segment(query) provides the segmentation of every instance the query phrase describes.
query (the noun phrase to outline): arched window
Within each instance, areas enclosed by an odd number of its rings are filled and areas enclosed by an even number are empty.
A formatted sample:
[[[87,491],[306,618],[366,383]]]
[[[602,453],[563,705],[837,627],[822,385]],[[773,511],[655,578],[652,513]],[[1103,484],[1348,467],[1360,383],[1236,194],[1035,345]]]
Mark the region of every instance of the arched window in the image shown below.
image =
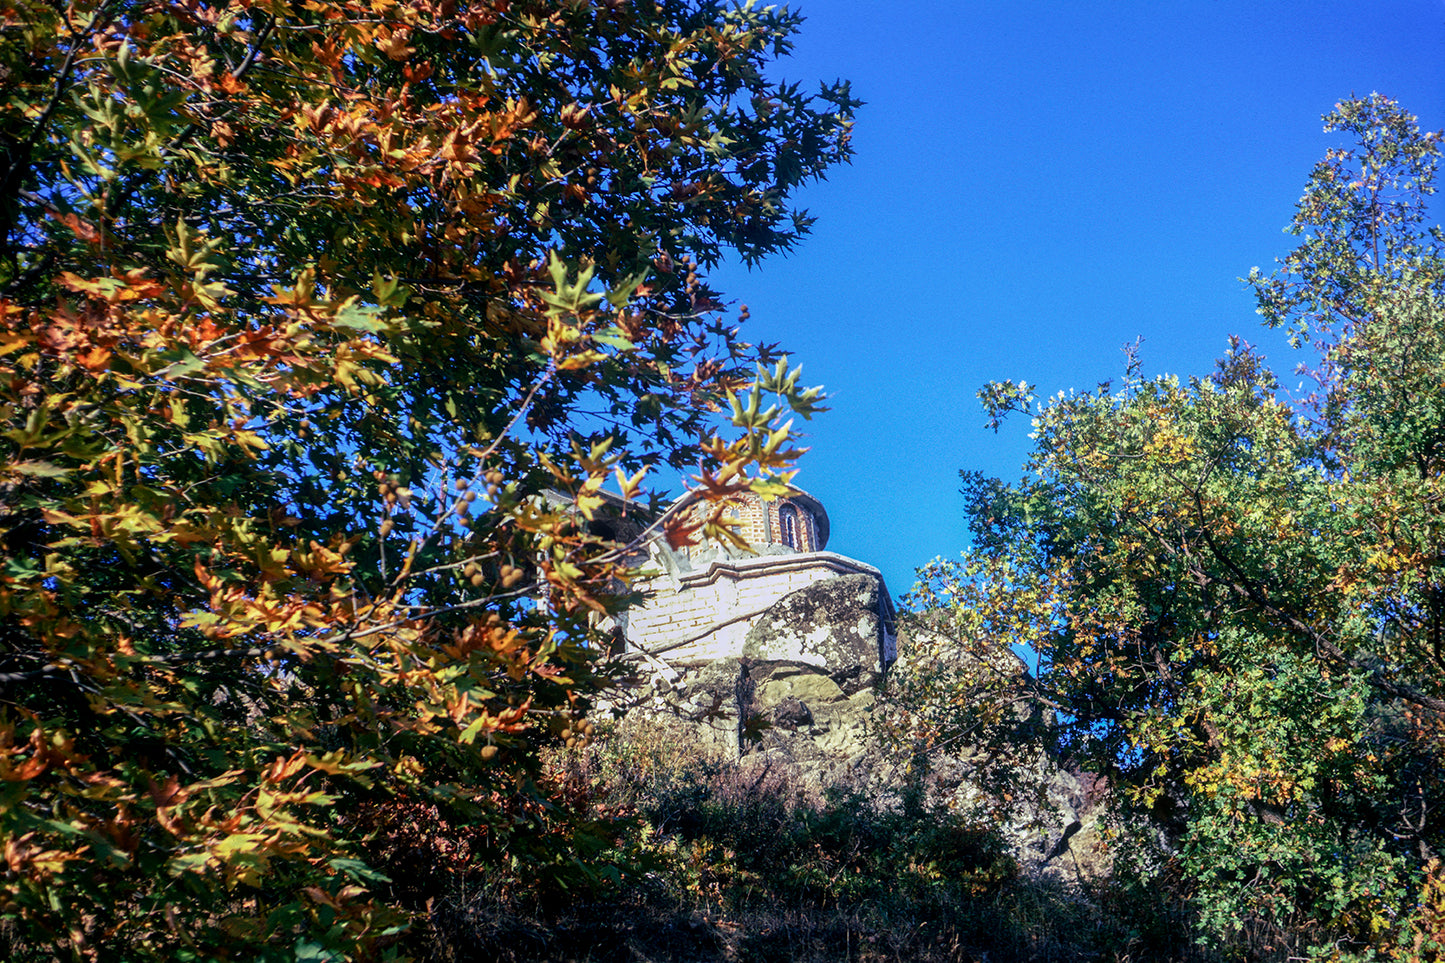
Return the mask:
[[[782,544],[795,549],[799,548],[797,511],[792,507],[784,505],[779,511],[779,519],[781,539]]]

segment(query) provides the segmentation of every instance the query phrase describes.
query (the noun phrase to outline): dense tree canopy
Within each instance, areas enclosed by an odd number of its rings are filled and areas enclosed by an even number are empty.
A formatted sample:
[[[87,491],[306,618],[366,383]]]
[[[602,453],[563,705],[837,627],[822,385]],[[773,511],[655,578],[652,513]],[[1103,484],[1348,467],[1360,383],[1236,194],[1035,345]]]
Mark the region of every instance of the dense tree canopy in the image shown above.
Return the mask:
[[[1445,236],[1427,220],[1441,142],[1389,99],[1376,95],[1342,103],[1324,120],[1353,143],[1329,152],[1310,177],[1291,230],[1304,238],[1273,275],[1250,275],[1266,324],[1287,326],[1307,354],[1313,393],[1298,399],[1282,389],[1260,355],[1238,339],[1210,377],[1142,379],[1135,358],[1123,382],[1034,404],[1026,383],[993,383],[982,395],[995,420],[1015,410],[1033,419],[1035,445],[1026,480],[1010,486],[969,475],[965,484],[978,561],[927,571],[928,594],[997,607],[979,626],[1002,625],[1041,654],[1040,697],[1058,707],[1066,749],[1110,777],[1117,800],[1145,820],[1138,866],[1180,885],[1212,933],[1347,956],[1370,947],[1406,958],[1429,952],[1440,932],[1437,860],[1445,839],[1445,745],[1445,457]]]
[[[565,843],[526,828],[544,810],[528,761],[541,740],[576,735],[595,686],[596,621],[626,596],[629,550],[590,525],[608,477],[634,504],[656,499],[647,469],[693,466],[706,493],[778,488],[794,453],[784,412],[811,414],[819,400],[769,347],[747,345],[698,271],[731,250],[749,261],[789,248],[809,227],[789,193],[848,157],[853,102],[841,83],[810,96],[764,76],[800,22],[786,10],[688,0],[651,2],[82,0],[69,4],[5,0],[0,43],[0,829],[6,853],[0,908],[11,953],[84,958],[337,958],[383,954],[406,916],[384,907],[388,884],[372,854],[403,823],[433,814],[472,826],[470,856],[538,874],[574,865]],[[663,515],[656,527],[684,539],[688,523]]]

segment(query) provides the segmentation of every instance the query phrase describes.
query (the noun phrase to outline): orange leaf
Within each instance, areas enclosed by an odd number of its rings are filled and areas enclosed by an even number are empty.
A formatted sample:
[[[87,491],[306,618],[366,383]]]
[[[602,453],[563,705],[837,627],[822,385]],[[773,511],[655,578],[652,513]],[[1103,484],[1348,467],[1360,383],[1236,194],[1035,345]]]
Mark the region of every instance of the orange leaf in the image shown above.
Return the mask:
[[[101,238],[101,234],[92,223],[83,219],[72,213],[68,213],[63,216],[51,212],[51,217],[70,229],[78,238],[92,244],[99,242]]]

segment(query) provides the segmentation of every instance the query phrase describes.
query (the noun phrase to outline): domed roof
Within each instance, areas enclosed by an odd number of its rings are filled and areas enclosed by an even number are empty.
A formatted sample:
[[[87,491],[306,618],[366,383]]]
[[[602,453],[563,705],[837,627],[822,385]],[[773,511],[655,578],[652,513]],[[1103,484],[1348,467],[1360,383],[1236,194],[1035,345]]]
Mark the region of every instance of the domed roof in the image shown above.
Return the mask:
[[[821,502],[809,493],[794,487],[789,494],[766,499],[750,491],[741,492],[728,500],[739,511],[735,516],[742,525],[742,535],[755,545],[775,546],[784,544],[780,532],[781,511],[784,506],[791,506],[806,513],[812,520],[811,531],[805,551],[821,551],[826,548],[830,534],[830,520]],[[681,503],[698,502],[703,498],[698,492],[689,492],[680,499]]]

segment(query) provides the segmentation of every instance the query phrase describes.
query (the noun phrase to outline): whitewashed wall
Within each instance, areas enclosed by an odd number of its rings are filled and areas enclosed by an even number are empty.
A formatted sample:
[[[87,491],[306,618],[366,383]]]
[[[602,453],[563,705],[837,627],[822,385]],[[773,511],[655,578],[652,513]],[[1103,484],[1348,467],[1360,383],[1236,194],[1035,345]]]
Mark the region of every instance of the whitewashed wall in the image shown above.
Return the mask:
[[[753,621],[781,597],[815,582],[848,574],[867,574],[879,580],[880,592],[887,596],[880,572],[871,566],[829,551],[714,560],[704,570],[661,576],[637,587],[649,594],[645,603],[628,611],[626,635],[630,646],[679,666],[699,665],[720,658],[741,656],[745,638]]]

